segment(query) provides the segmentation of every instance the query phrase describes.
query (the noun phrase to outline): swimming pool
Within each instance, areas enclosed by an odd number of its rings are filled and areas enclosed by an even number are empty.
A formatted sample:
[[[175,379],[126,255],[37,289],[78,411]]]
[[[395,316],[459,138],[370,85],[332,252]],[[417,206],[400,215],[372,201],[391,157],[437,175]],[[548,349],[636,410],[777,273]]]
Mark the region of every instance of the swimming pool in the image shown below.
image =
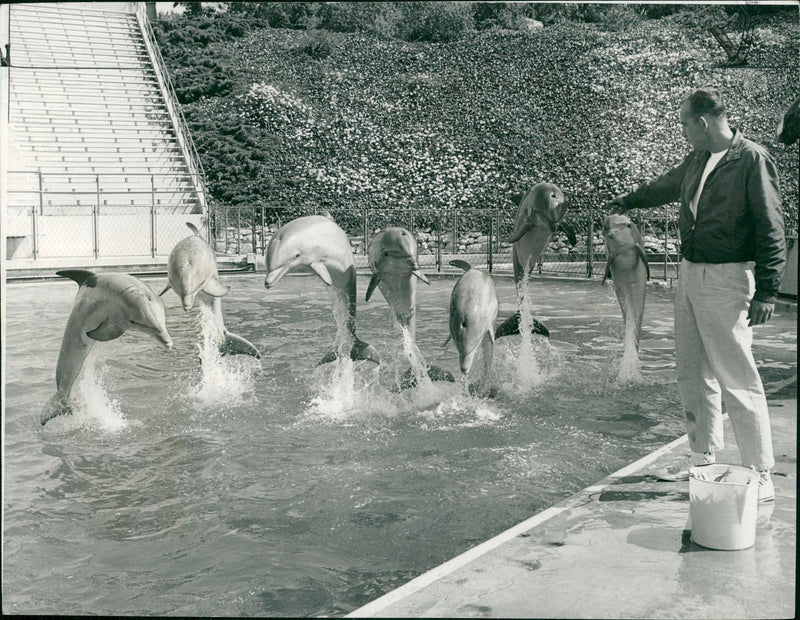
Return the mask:
[[[363,303],[368,278],[359,276],[358,335],[378,348],[383,365],[344,362],[315,366],[334,341],[334,325],[324,285],[313,277],[286,277],[274,290],[264,290],[263,275],[222,276],[232,291],[222,301],[228,328],[260,347],[262,360],[241,356],[219,359],[202,340],[199,311],[185,315],[175,294],[166,293],[167,325],[176,347],[170,351],[138,332],[95,346],[76,388],[77,413],[39,426],[39,410],[55,390],[55,366],[62,334],[78,287],[70,280],[7,285],[3,608],[6,613],[279,616],[343,615],[592,483],[683,433],[674,373],[671,290],[649,285],[641,345],[642,384],[620,384],[616,377],[622,350],[622,322],[613,289],[594,282],[539,279],[530,282],[535,315],[550,328],[551,341],[536,340],[537,379],[528,391],[506,383],[495,400],[467,396],[458,383],[396,392],[392,378],[403,368],[401,336],[380,293]],[[452,343],[446,346],[449,294],[456,279],[442,276],[418,288],[417,345],[427,360],[458,374],[457,354]],[[796,373],[796,316],[783,314],[756,330],[755,352],[764,373]],[[498,339],[494,364],[501,382],[514,374],[517,338]],[[516,308],[511,278],[497,278],[501,320]],[[147,278],[150,288],[160,292],[166,279]]]

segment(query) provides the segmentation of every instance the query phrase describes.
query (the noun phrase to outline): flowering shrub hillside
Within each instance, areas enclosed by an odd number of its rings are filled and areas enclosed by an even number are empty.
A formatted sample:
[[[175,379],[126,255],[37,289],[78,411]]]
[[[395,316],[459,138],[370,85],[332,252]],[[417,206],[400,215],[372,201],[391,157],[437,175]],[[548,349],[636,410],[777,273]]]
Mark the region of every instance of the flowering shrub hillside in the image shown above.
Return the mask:
[[[577,230],[586,230],[590,219],[601,223],[609,199],[675,164],[689,151],[676,117],[679,101],[693,89],[707,84],[723,91],[733,125],[773,153],[782,174],[787,223],[796,228],[798,204],[798,146],[780,146],[773,133],[786,105],[798,96],[800,37],[796,7],[761,20],[747,68],[719,68],[725,57],[706,27],[729,19],[719,7],[693,7],[660,19],[634,18],[619,28],[585,22],[557,21],[533,30],[485,29],[449,42],[409,42],[366,34],[262,27],[234,30],[236,36],[208,37],[193,49],[192,72],[179,63],[188,56],[169,41],[189,18],[176,16],[158,27],[164,53],[189,122],[209,179],[210,192],[218,204],[309,206],[333,210],[349,207],[477,208],[500,207],[516,210],[509,197],[544,179],[559,184],[571,200],[568,218]],[[200,97],[204,57],[226,65],[219,93],[212,87]],[[225,25],[225,15],[202,18]]]

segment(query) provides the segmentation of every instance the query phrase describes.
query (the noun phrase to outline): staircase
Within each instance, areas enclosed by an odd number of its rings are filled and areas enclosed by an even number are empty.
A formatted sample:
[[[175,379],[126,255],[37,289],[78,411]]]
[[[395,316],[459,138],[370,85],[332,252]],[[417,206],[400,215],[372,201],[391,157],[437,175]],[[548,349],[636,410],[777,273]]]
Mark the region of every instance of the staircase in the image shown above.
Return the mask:
[[[8,269],[86,265],[163,263],[176,242],[189,234],[184,222],[191,221],[202,230],[205,202],[203,173],[141,3],[34,3],[9,5],[9,83],[8,206],[6,228]]]

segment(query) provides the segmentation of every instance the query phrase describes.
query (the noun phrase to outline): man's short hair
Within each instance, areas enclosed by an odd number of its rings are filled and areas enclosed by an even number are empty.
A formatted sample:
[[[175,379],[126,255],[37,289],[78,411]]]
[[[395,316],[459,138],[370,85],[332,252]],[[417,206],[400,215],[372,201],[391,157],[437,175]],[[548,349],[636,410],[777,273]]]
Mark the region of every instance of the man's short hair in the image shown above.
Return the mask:
[[[689,112],[696,116],[700,116],[704,114],[708,114],[716,117],[720,117],[726,113],[726,107],[718,90],[714,89],[698,89],[686,98],[689,105]]]

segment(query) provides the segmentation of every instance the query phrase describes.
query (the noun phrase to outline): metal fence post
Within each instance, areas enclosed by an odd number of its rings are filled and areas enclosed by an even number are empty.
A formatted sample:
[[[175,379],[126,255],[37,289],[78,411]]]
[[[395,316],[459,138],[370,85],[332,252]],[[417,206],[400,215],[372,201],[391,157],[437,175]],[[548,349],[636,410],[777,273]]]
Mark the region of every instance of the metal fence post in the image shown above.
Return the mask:
[[[93,250],[94,258],[97,259],[99,255],[99,220],[98,222],[100,203],[100,177],[99,173],[96,177],[96,201],[93,207],[92,219],[93,231]]]
[[[255,254],[257,244],[256,227],[255,207],[251,207],[251,252]]]
[[[266,235],[265,212],[265,206],[261,204],[261,241],[262,255],[266,257]]]
[[[489,230],[487,248],[488,255],[487,256],[488,270],[491,274],[493,267],[493,252],[494,224],[494,220],[490,214],[489,223]]]
[[[593,217],[594,216],[590,217],[588,230],[587,237],[587,278],[591,279],[593,275],[593,248],[594,226]]]
[[[155,192],[154,175],[151,174],[151,207],[150,222],[151,244],[151,257],[156,258],[157,248],[156,218],[156,201]]]
[[[367,248],[369,233],[368,229],[369,225],[368,207],[365,205],[363,208],[363,215],[362,213],[363,221],[363,251],[366,256],[367,253]]]
[[[44,196],[43,187],[43,176],[40,168],[38,171],[38,184],[40,214],[44,215],[43,214],[43,205],[44,201],[43,194]]]
[[[436,261],[437,271],[441,273],[442,267],[442,256],[443,252],[442,235],[442,218],[440,213],[437,219],[437,252]]]
[[[37,214],[36,207],[31,207],[32,221],[32,226],[33,248],[33,256],[34,260],[38,259],[39,255],[39,243],[38,222],[38,218]]]
[[[669,254],[668,248],[669,232],[669,209],[668,205],[664,205],[665,214],[664,225],[664,278],[666,281],[668,274],[667,265]]]

